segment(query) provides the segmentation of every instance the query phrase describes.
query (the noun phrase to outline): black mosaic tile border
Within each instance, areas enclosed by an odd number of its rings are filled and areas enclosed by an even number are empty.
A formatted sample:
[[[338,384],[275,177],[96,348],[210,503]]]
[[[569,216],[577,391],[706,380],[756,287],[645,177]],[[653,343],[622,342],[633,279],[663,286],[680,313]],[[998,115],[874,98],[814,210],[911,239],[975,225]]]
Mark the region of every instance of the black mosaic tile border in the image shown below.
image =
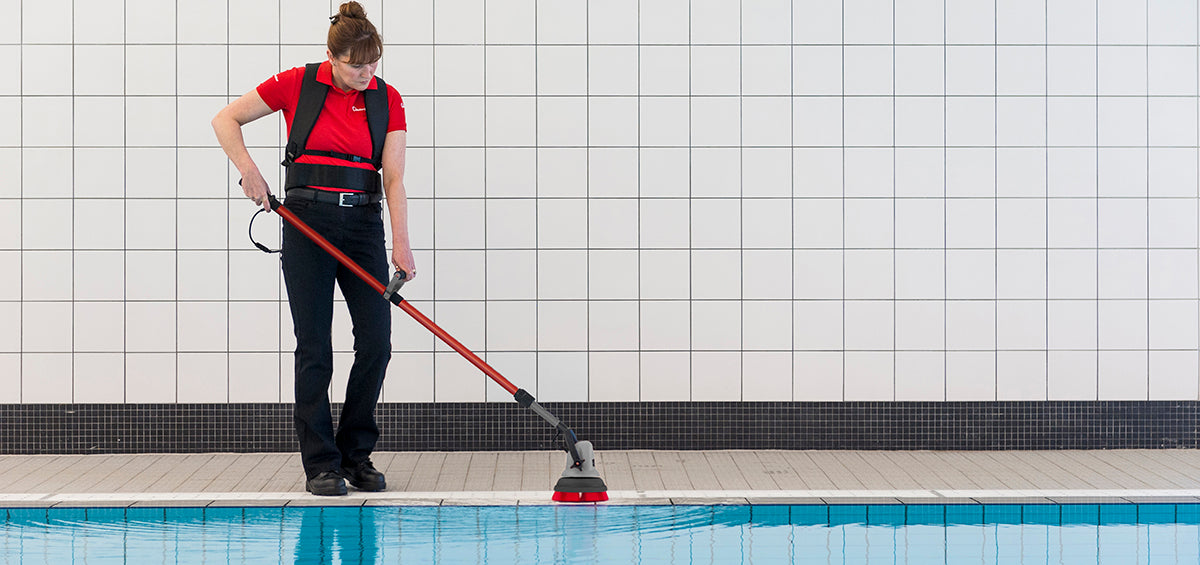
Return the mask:
[[[599,450],[659,449],[682,450],[720,449],[1001,450],[1153,448],[1200,448],[1200,401],[1073,401],[1069,402],[569,402],[550,402],[543,405]],[[0,404],[0,454],[195,452],[295,452],[291,404]],[[377,413],[383,434],[378,451],[540,450],[557,448],[552,428],[531,412],[511,402],[495,403],[380,404]]]

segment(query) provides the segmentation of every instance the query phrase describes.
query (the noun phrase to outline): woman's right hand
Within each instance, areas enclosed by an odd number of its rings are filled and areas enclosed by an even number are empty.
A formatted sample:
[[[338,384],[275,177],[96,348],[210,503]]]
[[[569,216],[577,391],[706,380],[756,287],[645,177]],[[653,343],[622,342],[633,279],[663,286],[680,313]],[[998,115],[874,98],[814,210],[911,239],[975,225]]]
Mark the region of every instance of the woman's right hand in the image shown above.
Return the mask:
[[[262,207],[267,212],[271,211],[269,200],[270,190],[267,183],[257,168],[254,168],[243,177],[240,184],[241,184],[244,194],[257,205]]]

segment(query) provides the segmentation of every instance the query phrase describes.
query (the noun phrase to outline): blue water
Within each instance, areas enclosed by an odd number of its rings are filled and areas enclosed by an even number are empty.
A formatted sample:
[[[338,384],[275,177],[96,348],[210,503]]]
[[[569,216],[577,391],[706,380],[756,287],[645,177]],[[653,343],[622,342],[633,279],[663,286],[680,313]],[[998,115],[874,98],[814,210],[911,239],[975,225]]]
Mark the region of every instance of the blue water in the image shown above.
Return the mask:
[[[805,563],[908,563],[1137,564],[1200,563],[1200,504],[1011,505],[659,506],[346,507],[224,508],[85,508],[0,509],[0,564],[118,563],[478,563],[501,564],[576,563]]]

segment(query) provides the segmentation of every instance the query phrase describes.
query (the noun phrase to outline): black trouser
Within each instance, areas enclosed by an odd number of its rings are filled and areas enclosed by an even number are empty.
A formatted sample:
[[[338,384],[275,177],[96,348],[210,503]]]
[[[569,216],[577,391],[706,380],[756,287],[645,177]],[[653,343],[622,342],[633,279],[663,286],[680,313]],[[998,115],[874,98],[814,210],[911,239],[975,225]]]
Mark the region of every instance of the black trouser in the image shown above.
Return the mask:
[[[295,362],[295,425],[305,472],[310,479],[321,473],[364,460],[371,454],[380,434],[374,415],[390,355],[391,305],[370,286],[288,223],[283,223],[282,264],[296,339]],[[380,203],[348,208],[289,197],[284,204],[288,209],[380,281],[386,283],[388,270]],[[335,280],[342,291],[352,320],[355,354],[347,385],[346,396],[335,435],[328,393],[333,369],[333,355],[331,333],[333,309],[333,287]]]

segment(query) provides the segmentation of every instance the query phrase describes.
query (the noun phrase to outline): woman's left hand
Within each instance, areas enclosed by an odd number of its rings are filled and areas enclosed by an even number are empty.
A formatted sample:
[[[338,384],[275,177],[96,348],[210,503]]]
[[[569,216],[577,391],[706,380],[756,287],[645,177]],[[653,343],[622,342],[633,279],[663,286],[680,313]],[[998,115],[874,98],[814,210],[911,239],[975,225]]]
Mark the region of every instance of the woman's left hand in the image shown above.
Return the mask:
[[[405,280],[413,280],[416,276],[416,272],[415,261],[411,249],[407,246],[398,246],[393,248],[391,261],[395,270],[405,272],[407,276]]]

